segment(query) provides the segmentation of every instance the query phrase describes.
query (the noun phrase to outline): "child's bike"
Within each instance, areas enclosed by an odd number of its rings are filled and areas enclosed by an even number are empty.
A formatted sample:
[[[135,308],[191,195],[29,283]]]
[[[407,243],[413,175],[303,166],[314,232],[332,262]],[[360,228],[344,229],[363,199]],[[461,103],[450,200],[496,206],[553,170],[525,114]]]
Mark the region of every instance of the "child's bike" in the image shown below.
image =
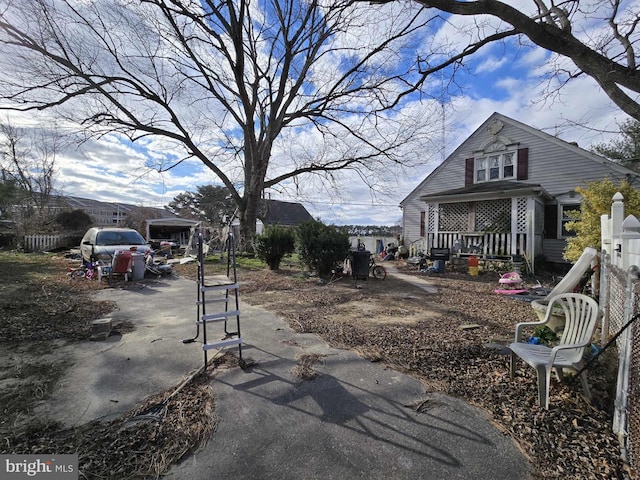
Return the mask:
[[[376,264],[373,255],[370,257],[369,268],[371,273],[374,278],[381,280],[385,279],[387,275],[387,271],[386,270],[383,266]]]

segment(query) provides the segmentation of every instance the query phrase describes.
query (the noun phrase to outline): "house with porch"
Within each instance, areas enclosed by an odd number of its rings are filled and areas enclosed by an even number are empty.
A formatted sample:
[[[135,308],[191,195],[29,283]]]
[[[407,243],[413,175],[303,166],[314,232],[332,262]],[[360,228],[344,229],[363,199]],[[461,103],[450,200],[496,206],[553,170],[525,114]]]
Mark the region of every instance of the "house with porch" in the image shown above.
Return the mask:
[[[509,258],[515,255],[521,256],[533,269],[534,259],[543,258],[545,262],[564,263],[562,255],[568,238],[572,233],[566,230],[565,224],[572,220],[572,212],[580,208],[581,196],[575,191],[578,186],[608,178],[617,183],[624,179],[635,185],[640,185],[638,174],[605,158],[498,113],[494,113],[401,202],[404,244],[414,253],[421,250],[428,253],[431,248],[449,248],[453,254],[477,255],[483,258]]]

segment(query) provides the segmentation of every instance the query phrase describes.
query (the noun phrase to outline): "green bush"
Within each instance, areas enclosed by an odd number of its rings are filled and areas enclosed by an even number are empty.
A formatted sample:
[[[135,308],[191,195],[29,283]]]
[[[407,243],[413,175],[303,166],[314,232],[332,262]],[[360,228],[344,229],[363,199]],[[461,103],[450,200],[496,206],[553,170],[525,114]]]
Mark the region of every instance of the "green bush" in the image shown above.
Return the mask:
[[[278,270],[283,257],[293,252],[295,248],[295,235],[292,229],[275,225],[266,228],[263,234],[254,236],[254,252],[257,257],[267,263],[270,270]]]
[[[298,251],[301,261],[311,270],[316,272],[321,277],[326,277],[330,275],[332,270],[336,264],[345,259],[350,254],[350,245],[348,232],[341,231],[334,226],[326,225],[318,221],[312,221],[301,224],[298,228]]]
[[[601,232],[600,216],[611,212],[612,198],[618,191],[624,196],[625,216],[632,214],[640,217],[640,192],[624,180],[618,185],[608,179],[589,183],[584,187],[575,188],[577,192],[581,194],[583,198],[580,211],[576,212],[576,220],[566,224],[567,230],[576,232],[576,236],[568,239],[566,248],[563,255],[566,260],[574,262],[578,259],[586,247],[592,247],[599,251],[601,247],[600,230]]]
[[[533,336],[539,338],[541,343],[548,346],[555,346],[558,340],[558,336],[552,329],[545,325],[543,326],[539,326],[534,329]]]

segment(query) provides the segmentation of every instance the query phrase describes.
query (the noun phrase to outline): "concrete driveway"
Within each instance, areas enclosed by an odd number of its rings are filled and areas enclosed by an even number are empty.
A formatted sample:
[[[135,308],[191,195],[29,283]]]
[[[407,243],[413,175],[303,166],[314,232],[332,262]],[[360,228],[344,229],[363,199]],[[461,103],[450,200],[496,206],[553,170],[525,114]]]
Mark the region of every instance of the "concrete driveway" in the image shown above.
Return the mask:
[[[166,478],[199,480],[248,478],[259,479],[453,479],[529,479],[529,462],[509,437],[497,428],[483,412],[458,399],[426,391],[419,380],[364,359],[350,351],[331,348],[315,335],[295,333],[287,324],[267,311],[243,304],[241,318],[244,343],[243,355],[254,364],[249,369],[221,369],[212,380],[219,424],[215,434],[206,446],[169,471]],[[182,339],[193,336],[196,326],[196,282],[175,278],[140,283],[125,290],[110,289],[99,292],[98,298],[117,301],[119,309],[111,315],[113,322],[126,321],[135,324],[135,331],[100,342],[89,342],[61,347],[75,362],[43,412],[71,426],[97,418],[111,419],[142,402],[146,397],[174,386],[204,363],[200,343],[182,344]],[[294,371],[306,357],[319,360],[311,366],[318,373],[315,379],[303,380]],[[210,336],[218,333],[213,325],[207,329]]]

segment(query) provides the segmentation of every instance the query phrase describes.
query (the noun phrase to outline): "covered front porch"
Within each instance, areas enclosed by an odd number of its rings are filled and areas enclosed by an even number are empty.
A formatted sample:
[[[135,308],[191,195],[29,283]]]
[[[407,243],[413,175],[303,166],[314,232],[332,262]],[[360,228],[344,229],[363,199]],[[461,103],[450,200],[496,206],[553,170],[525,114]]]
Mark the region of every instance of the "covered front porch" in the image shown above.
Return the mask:
[[[509,260],[515,257],[522,260],[530,271],[534,270],[534,258],[542,253],[542,242],[544,223],[544,200],[550,198],[540,186],[501,182],[492,184],[485,184],[422,197],[426,203],[426,207],[421,245],[414,243],[413,249],[419,248],[426,252],[433,248],[449,248],[453,257],[477,256],[482,260]]]

